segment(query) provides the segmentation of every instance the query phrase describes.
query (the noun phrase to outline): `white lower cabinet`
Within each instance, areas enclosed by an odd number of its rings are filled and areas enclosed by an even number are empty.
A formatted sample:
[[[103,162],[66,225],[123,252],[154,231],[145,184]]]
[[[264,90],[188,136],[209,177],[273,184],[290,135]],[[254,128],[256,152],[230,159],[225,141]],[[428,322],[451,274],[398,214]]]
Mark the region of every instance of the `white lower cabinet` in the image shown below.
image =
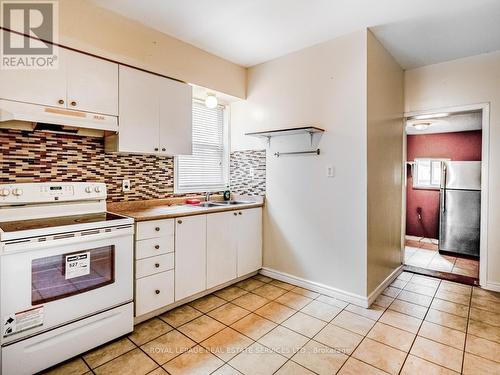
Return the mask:
[[[206,215],[198,215],[196,216],[184,217],[176,219],[175,226],[175,300],[178,301],[207,289],[206,278]]]
[[[262,208],[254,208],[245,210],[238,211],[238,223],[235,231],[237,238],[237,276],[239,277],[258,270],[262,267]]]
[[[174,270],[158,273],[147,277],[141,278],[136,280],[136,293],[135,308],[136,316],[139,316],[155,310],[170,304],[174,302]]]

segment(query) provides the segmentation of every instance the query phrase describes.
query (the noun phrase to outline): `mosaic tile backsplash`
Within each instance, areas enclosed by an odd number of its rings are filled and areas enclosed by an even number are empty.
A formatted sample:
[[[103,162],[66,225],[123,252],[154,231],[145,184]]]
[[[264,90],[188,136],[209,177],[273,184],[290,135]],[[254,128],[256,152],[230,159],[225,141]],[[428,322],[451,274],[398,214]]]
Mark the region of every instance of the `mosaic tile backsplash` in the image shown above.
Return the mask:
[[[150,155],[104,153],[104,138],[99,138],[41,132],[0,129],[0,183],[62,181],[89,181],[106,182],[109,201],[128,201],[148,199],[158,199],[176,196],[173,192],[174,187],[173,158]],[[244,151],[231,154],[231,180],[235,192],[240,194],[263,195],[265,191],[265,152],[257,151]],[[131,180],[131,192],[122,193],[122,182],[125,178]],[[254,168],[254,179],[250,179],[250,168]]]

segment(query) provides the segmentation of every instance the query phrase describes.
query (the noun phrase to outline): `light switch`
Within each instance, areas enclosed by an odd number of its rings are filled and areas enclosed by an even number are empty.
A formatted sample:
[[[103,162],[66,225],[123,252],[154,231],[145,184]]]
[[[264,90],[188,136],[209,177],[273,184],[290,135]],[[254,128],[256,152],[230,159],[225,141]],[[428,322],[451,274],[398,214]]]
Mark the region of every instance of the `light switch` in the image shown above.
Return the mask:
[[[326,176],[329,177],[334,177],[335,175],[335,170],[333,165],[328,165],[326,168]]]

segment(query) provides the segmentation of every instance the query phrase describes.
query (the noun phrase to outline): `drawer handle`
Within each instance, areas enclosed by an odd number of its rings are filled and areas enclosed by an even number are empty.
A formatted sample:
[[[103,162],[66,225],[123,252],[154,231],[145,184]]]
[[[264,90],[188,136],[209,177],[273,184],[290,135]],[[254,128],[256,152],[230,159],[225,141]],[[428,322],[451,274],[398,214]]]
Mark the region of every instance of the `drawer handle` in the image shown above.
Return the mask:
[[[232,214],[235,216],[237,216],[237,213],[235,212]]]
[[[77,102],[75,101],[71,101],[70,105],[71,103],[71,106],[76,106],[77,104]]]
[[[158,290],[155,290],[155,294],[158,294],[156,295],[160,294],[160,290],[156,289]]]
[[[178,224],[182,224],[182,220],[178,220]]]
[[[160,227],[155,227],[155,231],[160,231]]]
[[[159,245],[155,245],[154,248],[158,250],[160,247]]]
[[[158,268],[160,267],[160,264],[159,263],[155,263],[155,267]]]
[[[240,215],[242,215],[242,212],[237,213]]]
[[[162,148],[162,151],[165,152],[166,150],[166,148]]]
[[[155,147],[154,150],[154,151],[158,151],[159,149]]]
[[[64,104],[64,100],[63,99],[59,99],[61,100],[58,100],[58,104],[63,105]]]

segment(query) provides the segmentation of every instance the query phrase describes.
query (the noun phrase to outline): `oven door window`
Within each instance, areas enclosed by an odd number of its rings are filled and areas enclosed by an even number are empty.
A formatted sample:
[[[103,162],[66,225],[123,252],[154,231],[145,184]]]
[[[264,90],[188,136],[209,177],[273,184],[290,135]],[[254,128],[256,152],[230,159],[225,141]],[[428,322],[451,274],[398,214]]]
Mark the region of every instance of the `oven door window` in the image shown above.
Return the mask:
[[[115,250],[113,245],[96,248],[42,258],[32,260],[31,270],[32,276],[32,305],[35,305],[68,297],[108,285],[114,283],[114,254]]]

